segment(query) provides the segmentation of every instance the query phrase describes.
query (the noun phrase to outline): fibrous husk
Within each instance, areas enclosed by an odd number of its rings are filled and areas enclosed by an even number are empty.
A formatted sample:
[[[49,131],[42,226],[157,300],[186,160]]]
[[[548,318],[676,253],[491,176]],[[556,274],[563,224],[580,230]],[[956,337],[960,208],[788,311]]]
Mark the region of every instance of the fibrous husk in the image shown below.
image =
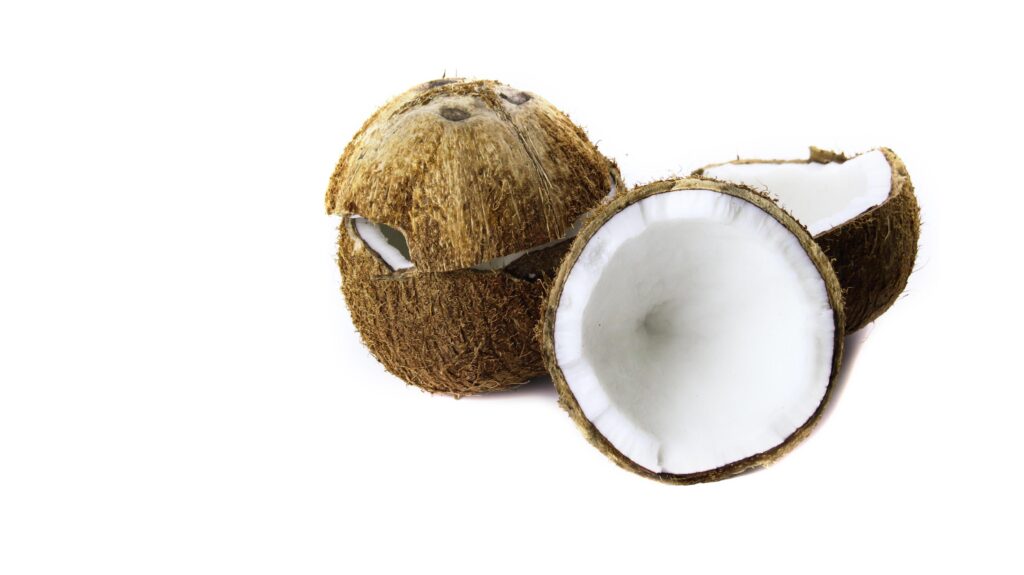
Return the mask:
[[[428,391],[459,396],[511,388],[545,372],[535,331],[546,290],[567,247],[572,226],[620,184],[617,167],[597,151],[580,128],[542,98],[495,82],[442,79],[416,86],[379,109],[348,144],[331,179],[326,198],[327,212],[344,216],[339,235],[338,258],[345,298],[364,343],[389,372]],[[354,232],[351,217],[358,216],[401,230],[407,242],[412,268],[394,271]],[[498,270],[470,269],[486,261],[524,251],[529,251]]]
[[[560,267],[546,300],[539,330],[545,362],[559,395],[559,402],[583,433],[589,442],[622,468],[654,480],[675,484],[691,484],[721,480],[754,468],[768,465],[790,451],[809,434],[820,418],[832,394],[842,357],[845,320],[841,287],[828,258],[803,225],[784,210],[770,197],[746,186],[697,177],[659,181],[637,187],[594,210],[572,244]],[[821,275],[832,311],[835,327],[831,369],[826,390],[817,408],[809,418],[780,444],[768,450],[718,468],[695,473],[677,474],[652,471],[629,459],[608,440],[587,417],[573,393],[559,364],[556,354],[555,324],[564,286],[574,266],[595,233],[616,214],[644,198],[663,193],[686,193],[691,190],[710,190],[740,198],[755,205],[785,226],[797,239]],[[737,350],[738,358],[743,350]]]
[[[407,238],[412,261],[421,271],[450,271],[468,268],[479,263],[561,239],[577,219],[596,205],[612,189],[615,166],[600,154],[577,125],[543,98],[493,81],[446,79],[422,84],[393,99],[374,114],[349,143],[334,172],[326,196],[327,212],[340,215],[358,215],[401,230]]]
[[[844,290],[847,332],[856,331],[875,320],[893,304],[905,288],[915,262],[920,231],[919,207],[906,166],[894,152],[887,148],[879,148],[891,167],[891,185],[888,198],[882,203],[837,226],[816,235],[815,239],[830,258],[834,269]],[[727,164],[816,164],[843,163],[856,157],[812,147],[808,160],[773,160],[745,159],[706,166],[695,171],[694,175],[702,175],[706,169]]]
[[[507,271],[458,270],[449,272],[392,271],[355,236],[347,219],[340,228],[338,257],[343,279],[342,289],[352,317],[364,343],[387,370],[409,383],[431,392],[460,396],[511,388],[545,372],[537,342],[532,337],[554,268],[523,270],[522,274],[534,274],[532,279],[519,278]]]

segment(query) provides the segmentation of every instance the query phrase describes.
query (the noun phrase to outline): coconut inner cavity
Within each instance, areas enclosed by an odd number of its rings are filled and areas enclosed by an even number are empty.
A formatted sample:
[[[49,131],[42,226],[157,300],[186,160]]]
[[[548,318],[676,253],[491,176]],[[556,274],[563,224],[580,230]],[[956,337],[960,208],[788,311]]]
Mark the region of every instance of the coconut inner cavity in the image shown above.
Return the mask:
[[[883,153],[876,150],[861,155],[842,163],[736,163],[704,168],[704,175],[717,179],[745,184],[768,192],[778,198],[781,204],[806,226],[813,236],[829,230],[884,202],[890,193],[891,181],[891,168]]]
[[[755,205],[732,196],[708,190],[683,190],[652,195],[626,208],[607,221],[588,242],[565,281],[555,319],[554,338],[556,360],[571,391],[588,420],[627,458],[654,472],[686,474],[714,470],[779,446],[814,414],[824,399],[831,373],[835,328],[833,311],[820,273],[792,232]]]
[[[351,216],[353,230],[366,246],[374,252],[393,270],[411,269],[415,265],[411,262],[408,245],[403,233],[398,229],[357,216]]]

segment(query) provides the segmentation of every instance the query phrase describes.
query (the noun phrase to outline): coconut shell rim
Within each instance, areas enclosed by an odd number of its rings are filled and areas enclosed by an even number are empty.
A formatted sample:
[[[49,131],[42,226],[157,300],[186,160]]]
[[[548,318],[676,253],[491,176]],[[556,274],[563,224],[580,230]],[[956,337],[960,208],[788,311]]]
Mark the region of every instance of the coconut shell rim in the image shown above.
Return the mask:
[[[666,483],[684,485],[717,481],[738,475],[752,469],[769,465],[793,449],[807,437],[817,424],[832,398],[841,367],[845,330],[845,321],[842,291],[830,261],[804,226],[768,196],[747,186],[701,177],[687,177],[661,180],[637,187],[594,210],[574,240],[569,252],[564,258],[549,291],[542,314],[540,329],[541,347],[547,369],[559,395],[559,402],[580,429],[591,444],[622,468],[647,478]],[[710,470],[683,474],[655,472],[636,463],[620,452],[585,415],[571,390],[559,365],[554,351],[554,333],[555,319],[566,279],[591,238],[607,221],[627,207],[650,196],[694,189],[704,189],[722,193],[750,202],[781,223],[797,237],[802,247],[821,274],[825,284],[835,323],[832,366],[825,392],[817,407],[807,420],[776,446],[764,451]]]
[[[492,270],[484,270],[467,267],[440,270],[418,268],[414,262],[412,267],[397,270],[387,263],[381,255],[368,244],[350,224],[355,217],[363,217],[358,215],[345,212],[327,214],[331,216],[337,216],[341,218],[341,225],[347,233],[353,234],[382,266],[391,271],[376,277],[391,279],[400,279],[404,277],[425,274],[440,274],[462,272],[474,272],[479,273],[496,272],[507,273],[508,268],[514,265],[514,261],[501,268]],[[609,158],[605,157],[609,167],[609,174],[613,195],[606,199],[602,200],[579,218],[584,221],[589,218],[591,213],[618,196],[628,192],[622,179],[621,174],[616,162]],[[566,245],[572,242],[578,234],[567,237],[551,243],[547,248],[528,248],[532,254]],[[530,281],[513,274],[508,274],[517,280]],[[406,231],[387,223],[405,236]]]

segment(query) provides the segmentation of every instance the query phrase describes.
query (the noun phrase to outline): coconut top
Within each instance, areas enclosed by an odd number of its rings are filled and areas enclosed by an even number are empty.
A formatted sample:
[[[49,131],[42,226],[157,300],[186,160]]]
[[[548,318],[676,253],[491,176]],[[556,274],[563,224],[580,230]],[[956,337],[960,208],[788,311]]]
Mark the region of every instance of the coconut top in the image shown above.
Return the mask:
[[[346,148],[331,178],[326,197],[327,212],[339,215],[357,215],[401,230],[407,241],[411,262],[423,271],[445,271],[464,268],[562,238],[578,218],[596,205],[612,189],[614,165],[601,155],[582,130],[563,113],[539,96],[493,81],[446,78],[421,84],[391,100],[368,119]]]

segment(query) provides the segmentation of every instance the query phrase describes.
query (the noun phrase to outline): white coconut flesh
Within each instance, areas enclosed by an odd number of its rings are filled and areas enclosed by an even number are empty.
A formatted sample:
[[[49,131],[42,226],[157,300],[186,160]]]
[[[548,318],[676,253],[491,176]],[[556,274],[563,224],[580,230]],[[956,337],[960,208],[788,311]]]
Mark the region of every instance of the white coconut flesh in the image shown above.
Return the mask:
[[[781,204],[806,226],[813,236],[829,230],[884,202],[890,193],[891,181],[891,168],[883,153],[876,150],[858,156],[842,163],[771,163],[725,164],[704,169],[704,175],[716,179],[745,184],[776,196]]]
[[[407,241],[401,230],[357,215],[351,215],[352,228],[358,238],[390,268],[396,271],[414,268],[415,264],[411,260]],[[507,255],[494,258],[474,265],[471,269],[484,271],[501,270],[523,256],[547,248],[576,236],[587,214],[584,214],[558,239]],[[612,185],[609,192],[604,199],[610,199],[617,193],[617,187],[613,178]]]
[[[359,216],[351,216],[352,229],[367,247],[379,256],[386,265],[393,270],[411,269],[414,265],[409,259],[409,252],[408,245],[403,234],[395,228],[386,225],[380,224]]]
[[[767,213],[745,200],[710,190],[682,190],[649,196],[616,213],[590,238],[566,277],[556,311],[553,339],[557,365],[586,418],[623,455],[649,471],[682,474],[710,471],[764,452],[782,444],[814,414],[824,399],[832,370],[835,323],[823,277],[794,234]]]

